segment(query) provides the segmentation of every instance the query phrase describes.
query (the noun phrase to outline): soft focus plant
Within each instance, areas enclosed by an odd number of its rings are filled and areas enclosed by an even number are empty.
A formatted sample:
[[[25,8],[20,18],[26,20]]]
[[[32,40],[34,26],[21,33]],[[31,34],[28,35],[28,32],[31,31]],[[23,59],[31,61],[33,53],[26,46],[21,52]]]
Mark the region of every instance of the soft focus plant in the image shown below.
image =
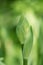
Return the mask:
[[[0,65],[43,65],[43,0],[34,0],[36,1],[32,0],[24,0],[26,1],[22,0],[0,0]]]

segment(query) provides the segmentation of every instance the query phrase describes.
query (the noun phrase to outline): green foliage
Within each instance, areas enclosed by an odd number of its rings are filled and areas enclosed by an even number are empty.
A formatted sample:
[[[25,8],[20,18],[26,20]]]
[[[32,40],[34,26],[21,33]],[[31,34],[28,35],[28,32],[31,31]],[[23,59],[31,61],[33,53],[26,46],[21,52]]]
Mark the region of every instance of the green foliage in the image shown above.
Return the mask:
[[[0,0],[0,65],[43,65],[43,0]]]

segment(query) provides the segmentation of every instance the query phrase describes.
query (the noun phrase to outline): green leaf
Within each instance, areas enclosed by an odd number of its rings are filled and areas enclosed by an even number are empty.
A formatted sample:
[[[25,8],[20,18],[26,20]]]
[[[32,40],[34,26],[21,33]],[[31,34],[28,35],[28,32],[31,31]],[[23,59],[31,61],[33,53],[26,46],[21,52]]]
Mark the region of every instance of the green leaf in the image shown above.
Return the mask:
[[[25,17],[22,16],[20,19],[20,20],[16,28],[16,32],[19,40],[21,44],[24,44],[27,40],[30,35],[30,31],[29,33],[30,29],[29,24]]]
[[[33,32],[31,27],[30,29],[29,33],[30,31],[30,36],[27,41],[24,45],[23,51],[23,55],[24,59],[28,59],[29,56],[31,52],[33,44]]]

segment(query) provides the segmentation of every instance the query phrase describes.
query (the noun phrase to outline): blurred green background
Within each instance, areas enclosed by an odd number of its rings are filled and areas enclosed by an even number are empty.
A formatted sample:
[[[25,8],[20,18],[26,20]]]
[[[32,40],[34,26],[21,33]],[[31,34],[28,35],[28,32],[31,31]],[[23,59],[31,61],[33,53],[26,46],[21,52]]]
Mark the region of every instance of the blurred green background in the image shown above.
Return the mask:
[[[43,0],[0,0],[0,65],[43,65]]]

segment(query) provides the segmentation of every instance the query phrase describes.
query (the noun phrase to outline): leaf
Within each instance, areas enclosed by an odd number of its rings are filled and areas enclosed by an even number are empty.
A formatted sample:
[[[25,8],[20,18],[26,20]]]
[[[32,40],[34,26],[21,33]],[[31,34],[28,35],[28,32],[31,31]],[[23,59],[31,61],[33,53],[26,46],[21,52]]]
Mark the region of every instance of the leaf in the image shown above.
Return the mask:
[[[30,35],[30,31],[29,33],[30,29],[29,24],[27,20],[25,20],[27,19],[22,16],[16,28],[16,32],[19,40],[21,44],[24,44],[27,40]]]
[[[23,55],[24,59],[28,59],[29,56],[31,52],[33,44],[33,32],[31,27],[30,29],[29,33],[30,31],[30,36],[27,41],[24,45],[23,51]]]

